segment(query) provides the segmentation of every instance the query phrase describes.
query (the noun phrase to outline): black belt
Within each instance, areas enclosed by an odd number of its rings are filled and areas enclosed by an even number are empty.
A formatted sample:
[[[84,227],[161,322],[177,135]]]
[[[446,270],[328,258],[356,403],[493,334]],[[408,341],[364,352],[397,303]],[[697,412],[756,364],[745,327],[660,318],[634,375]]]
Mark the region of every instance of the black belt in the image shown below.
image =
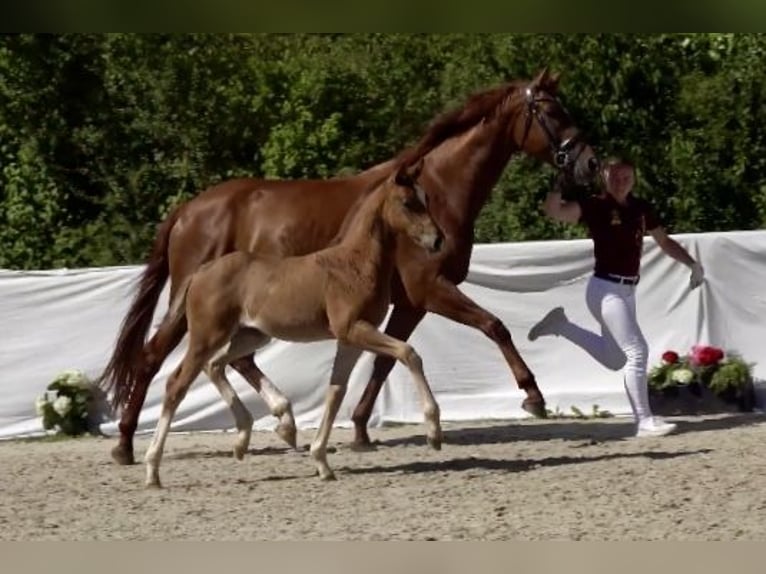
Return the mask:
[[[636,285],[639,281],[639,276],[624,276],[615,274],[596,272],[594,274],[595,277],[619,284],[632,285]]]

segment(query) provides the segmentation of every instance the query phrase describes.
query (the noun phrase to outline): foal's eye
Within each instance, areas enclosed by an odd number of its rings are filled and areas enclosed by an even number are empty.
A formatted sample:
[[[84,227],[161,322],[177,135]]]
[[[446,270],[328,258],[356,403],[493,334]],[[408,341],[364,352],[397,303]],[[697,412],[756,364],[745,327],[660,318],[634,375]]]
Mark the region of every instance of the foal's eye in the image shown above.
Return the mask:
[[[411,197],[406,197],[403,201],[405,208],[412,211],[420,210],[422,206],[418,199],[410,196]]]

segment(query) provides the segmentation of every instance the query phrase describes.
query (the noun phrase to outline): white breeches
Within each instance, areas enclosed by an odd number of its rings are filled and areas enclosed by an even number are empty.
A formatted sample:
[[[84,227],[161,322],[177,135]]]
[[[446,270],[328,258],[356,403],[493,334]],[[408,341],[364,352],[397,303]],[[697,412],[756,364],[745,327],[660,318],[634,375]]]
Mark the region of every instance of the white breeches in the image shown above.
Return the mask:
[[[560,330],[561,335],[582,348],[604,366],[615,371],[624,367],[624,383],[636,421],[652,416],[648,398],[647,375],[648,347],[637,320],[636,313],[635,286],[615,283],[595,277],[591,277],[586,288],[586,303],[591,313],[601,326],[601,334],[596,334],[570,322],[565,323]]]

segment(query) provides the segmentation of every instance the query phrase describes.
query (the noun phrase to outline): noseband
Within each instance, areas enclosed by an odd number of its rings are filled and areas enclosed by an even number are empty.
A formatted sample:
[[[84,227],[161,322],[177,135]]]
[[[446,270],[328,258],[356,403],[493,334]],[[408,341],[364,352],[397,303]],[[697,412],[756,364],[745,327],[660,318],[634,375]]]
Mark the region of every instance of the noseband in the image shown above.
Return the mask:
[[[554,165],[560,170],[571,169],[585,146],[577,145],[580,141],[580,135],[578,131],[572,136],[561,141],[551,128],[548,117],[539,104],[543,102],[553,102],[562,107],[559,101],[547,95],[541,95],[539,91],[529,86],[525,90],[524,98],[525,108],[525,128],[522,143],[523,148],[527,138],[534,118],[545,133],[550,147]]]

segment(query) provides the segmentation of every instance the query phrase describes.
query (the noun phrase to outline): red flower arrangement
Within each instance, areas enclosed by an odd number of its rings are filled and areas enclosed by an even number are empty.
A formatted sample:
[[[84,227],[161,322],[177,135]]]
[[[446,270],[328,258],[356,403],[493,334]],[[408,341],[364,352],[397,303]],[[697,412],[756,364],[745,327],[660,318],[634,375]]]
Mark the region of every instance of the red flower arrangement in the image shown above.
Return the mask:
[[[690,360],[693,365],[705,367],[718,364],[724,357],[724,352],[719,348],[711,346],[695,345],[692,349]]]
[[[694,345],[688,354],[681,356],[674,350],[667,350],[661,354],[662,362],[649,370],[648,379],[650,390],[657,392],[673,391],[681,387],[703,387],[722,397],[728,397],[735,402],[747,399],[749,405],[754,401],[752,390],[752,364],[746,362],[736,353],[726,353],[720,348],[709,345]]]

